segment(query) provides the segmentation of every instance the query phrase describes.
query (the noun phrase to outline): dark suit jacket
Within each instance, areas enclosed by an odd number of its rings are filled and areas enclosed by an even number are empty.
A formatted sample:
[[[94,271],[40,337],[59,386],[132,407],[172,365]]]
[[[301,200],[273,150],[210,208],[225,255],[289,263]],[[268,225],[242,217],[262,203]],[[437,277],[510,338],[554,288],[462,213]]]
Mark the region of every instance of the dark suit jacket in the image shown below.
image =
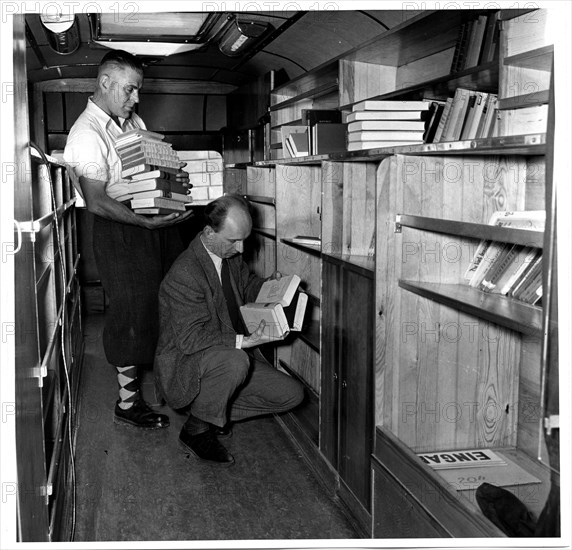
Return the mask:
[[[221,285],[214,265],[198,235],[175,262],[161,284],[159,295],[160,334],[156,352],[154,369],[156,381],[168,404],[173,408],[181,408],[192,402],[199,390],[198,368],[203,352],[210,347],[223,345],[235,349],[236,333],[232,326]],[[230,273],[238,304],[254,301],[264,280],[251,272],[238,254],[228,260]]]

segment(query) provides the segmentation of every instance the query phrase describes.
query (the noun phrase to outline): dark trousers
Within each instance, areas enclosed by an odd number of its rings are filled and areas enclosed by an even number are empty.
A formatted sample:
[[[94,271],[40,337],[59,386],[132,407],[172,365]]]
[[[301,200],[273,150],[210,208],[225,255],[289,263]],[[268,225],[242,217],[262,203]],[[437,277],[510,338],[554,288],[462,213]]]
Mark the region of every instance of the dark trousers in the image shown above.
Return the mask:
[[[103,345],[107,360],[116,367],[135,365],[152,364],[158,337],[158,294],[161,281],[178,255],[183,251],[183,245],[177,226],[151,230],[131,225],[114,222],[94,215],[93,236],[93,250],[102,285],[109,298],[109,307],[106,312],[103,336]]]
[[[265,414],[285,412],[299,404],[303,398],[303,387],[298,381],[272,367],[259,352],[252,352],[220,346],[216,346],[206,351],[200,363],[200,391],[190,407],[191,414],[202,420],[221,427],[229,421],[237,421],[251,417]]]

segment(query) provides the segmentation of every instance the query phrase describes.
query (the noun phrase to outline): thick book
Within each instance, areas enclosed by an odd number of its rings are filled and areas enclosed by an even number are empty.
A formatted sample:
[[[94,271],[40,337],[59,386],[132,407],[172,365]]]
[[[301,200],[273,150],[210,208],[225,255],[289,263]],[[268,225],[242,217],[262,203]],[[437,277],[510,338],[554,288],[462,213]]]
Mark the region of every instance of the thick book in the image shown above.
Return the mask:
[[[181,193],[174,193],[170,191],[166,190],[151,190],[147,191],[141,191],[132,193],[128,193],[120,196],[115,199],[121,202],[126,200],[135,199],[142,199],[158,197],[168,198],[174,200],[181,202],[187,203],[191,201],[192,197],[189,195]]]
[[[453,102],[453,98],[451,97],[445,101],[443,111],[439,120],[438,126],[433,139],[433,143],[438,143],[442,141],[442,137],[443,131],[446,125]]]
[[[425,129],[426,121],[403,121],[397,120],[375,121],[370,120],[368,121],[358,121],[349,123],[347,128],[348,132],[373,130],[376,131],[390,130],[417,131]]]
[[[152,178],[153,179],[135,180],[130,181],[127,185],[130,193],[135,193],[158,190],[180,194],[187,194],[188,188],[174,179]]]
[[[475,66],[478,64],[483,43],[486,28],[487,16],[485,15],[480,15],[475,21],[472,27],[466,56],[464,65],[464,69],[470,68]]]
[[[379,141],[376,140],[372,141],[353,141],[348,143],[347,150],[350,151],[354,151],[372,149],[379,149],[391,147],[395,147],[409,145],[418,145],[423,142],[419,140],[414,141],[400,140],[387,140]]]
[[[423,142],[423,137],[424,131],[396,131],[389,130],[385,131],[368,131],[348,132],[348,139],[349,143],[357,141],[363,142],[372,141],[405,141],[421,143]]]
[[[303,292],[297,291],[289,306],[283,306],[284,311],[288,325],[291,331],[295,331],[299,332],[302,331],[304,319],[308,301],[308,295]]]
[[[426,119],[427,114],[427,110],[382,111],[367,110],[369,111],[354,111],[348,114],[345,122],[368,121],[421,121]]]
[[[130,139],[133,139],[139,137],[154,140],[160,141],[164,140],[165,136],[159,133],[139,128],[135,128],[137,129],[130,130],[123,133],[118,136],[115,141],[116,143],[120,142],[124,142]]]
[[[460,138],[462,140],[469,139],[473,139],[477,137],[477,131],[484,109],[487,99],[488,94],[484,92],[476,92],[476,94],[471,98],[470,105],[462,132]]]
[[[153,180],[159,179],[160,180],[164,180],[175,181],[176,175],[180,172],[179,168],[175,169],[168,168],[162,167],[149,167],[149,170],[144,170],[138,173],[134,174],[130,176],[131,182],[135,182]]]
[[[421,453],[416,454],[422,462],[434,469],[470,468],[488,466],[495,466],[506,465],[505,459],[501,456],[489,449],[468,449],[470,450],[448,451],[440,451]]]
[[[281,140],[283,148],[283,151],[288,153],[287,157],[289,156],[291,151],[287,147],[287,140],[290,135],[294,133],[304,134],[306,140],[308,140],[308,129],[306,125],[284,125],[280,127],[281,136]]]
[[[499,32],[499,11],[497,10],[487,16],[487,20],[485,28],[485,37],[484,35],[479,61],[480,65],[486,63],[493,61],[497,49]]]
[[[302,109],[301,114],[302,122],[307,125],[312,126],[317,123],[342,123],[341,113],[339,110],[331,109]]]
[[[240,311],[247,330],[251,333],[257,329],[263,319],[266,323],[267,331],[274,337],[281,338],[293,329],[289,323],[284,309],[291,305],[296,294],[301,280],[297,274],[283,276],[279,279],[266,280],[261,287],[255,301],[241,306]],[[298,299],[292,317],[298,320],[303,317],[305,310],[305,302]]]
[[[309,147],[308,138],[306,133],[293,133],[288,136],[286,142],[287,146],[288,146],[293,157],[301,157],[310,155]]]
[[[346,140],[347,124],[341,123],[316,123],[311,128],[311,155],[318,155],[346,151]]]
[[[152,198],[132,199],[130,205],[133,210],[144,208],[162,208],[169,209],[174,212],[179,211],[186,211],[185,203],[173,199],[158,197],[150,197]],[[191,200],[187,201],[191,203]]]
[[[421,100],[413,100],[409,101],[405,100],[363,100],[353,105],[352,111],[361,111],[365,110],[382,111],[423,111],[428,110],[430,105],[428,102]]]
[[[141,163],[126,169],[123,169],[121,174],[123,178],[132,177],[138,174],[146,173],[155,171],[162,172],[170,173],[176,175],[179,171],[179,166],[170,166],[148,163]]]
[[[469,98],[476,93],[474,91],[462,88],[457,88],[454,95],[449,115],[446,121],[440,141],[442,142],[451,141],[456,141],[460,138],[469,103]]]

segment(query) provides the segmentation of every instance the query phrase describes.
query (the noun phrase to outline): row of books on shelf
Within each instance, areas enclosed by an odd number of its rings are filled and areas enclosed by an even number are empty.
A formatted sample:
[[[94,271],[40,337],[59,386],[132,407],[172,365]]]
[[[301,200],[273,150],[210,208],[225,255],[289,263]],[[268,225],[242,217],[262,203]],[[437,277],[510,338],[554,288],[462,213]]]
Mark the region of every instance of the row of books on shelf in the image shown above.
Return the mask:
[[[498,53],[500,32],[499,13],[500,12],[496,11],[487,15],[481,15],[476,18],[461,25],[456,43],[451,66],[451,73],[458,72],[475,66],[493,61]]]
[[[471,263],[463,276],[470,286],[485,292],[495,293],[508,296],[530,304],[536,304],[540,302],[542,297],[542,251],[539,247],[486,240],[482,240],[478,246]],[[496,211],[491,217],[488,224],[507,228],[544,232],[545,220],[545,211]]]
[[[303,125],[286,125],[281,127],[283,146],[287,157],[299,157],[339,152],[430,143],[435,143],[496,137],[507,131],[509,135],[546,132],[548,105],[538,105],[520,109],[498,110],[498,94],[460,88],[446,100],[431,99],[413,100],[364,100],[353,105],[352,110],[346,117],[346,123],[340,123],[341,112],[337,110],[303,110]]]

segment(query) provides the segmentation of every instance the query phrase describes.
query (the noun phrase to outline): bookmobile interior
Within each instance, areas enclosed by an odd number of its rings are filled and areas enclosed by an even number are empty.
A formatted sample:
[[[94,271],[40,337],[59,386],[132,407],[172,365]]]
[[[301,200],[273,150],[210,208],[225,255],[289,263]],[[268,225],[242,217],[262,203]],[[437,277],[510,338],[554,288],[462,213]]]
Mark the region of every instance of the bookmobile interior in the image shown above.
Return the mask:
[[[19,542],[174,541],[281,539],[374,539],[487,539],[550,537],[553,543],[569,535],[569,526],[560,522],[562,501],[560,435],[556,178],[570,158],[557,137],[566,120],[556,114],[571,99],[561,90],[563,48],[552,26],[559,17],[569,20],[569,7],[488,6],[484,9],[337,9],[332,2],[321,9],[144,13],[131,3],[119,14],[116,4],[101,12],[11,14],[14,130],[14,220],[14,429],[17,484],[3,483],[3,504],[15,504],[13,517],[3,515],[3,525]],[[253,208],[253,229],[244,257],[255,272],[266,277],[276,270],[300,275],[309,300],[302,332],[265,351],[275,366],[304,383],[305,401],[289,413],[237,424],[230,444],[238,464],[223,472],[202,466],[177,451],[175,427],[151,433],[122,429],[111,420],[117,384],[101,348],[101,328],[108,300],[101,286],[91,247],[92,218],[71,184],[61,157],[69,130],[93,92],[98,62],[111,47],[139,54],[145,65],[145,79],[137,111],[151,131],[159,132],[193,168],[195,198],[210,199],[212,190],[247,196]],[[430,142],[312,149],[295,156],[286,136],[292,128],[307,125],[311,110],[335,111],[341,122],[357,121],[363,100],[425,103],[439,109],[461,89],[496,98],[492,131]],[[464,276],[481,242],[505,244],[504,249],[533,249],[539,264],[535,301],[470,285]],[[544,227],[531,230],[488,223],[494,211],[544,212]],[[499,463],[471,468],[436,468],[437,457],[479,456],[483,452],[498,458]],[[503,489],[503,499],[483,503],[476,491],[486,482]],[[200,228],[201,201],[197,200],[196,217],[179,226],[188,242]],[[141,389],[149,402],[155,397],[150,369]],[[173,423],[184,421],[164,405]]]

